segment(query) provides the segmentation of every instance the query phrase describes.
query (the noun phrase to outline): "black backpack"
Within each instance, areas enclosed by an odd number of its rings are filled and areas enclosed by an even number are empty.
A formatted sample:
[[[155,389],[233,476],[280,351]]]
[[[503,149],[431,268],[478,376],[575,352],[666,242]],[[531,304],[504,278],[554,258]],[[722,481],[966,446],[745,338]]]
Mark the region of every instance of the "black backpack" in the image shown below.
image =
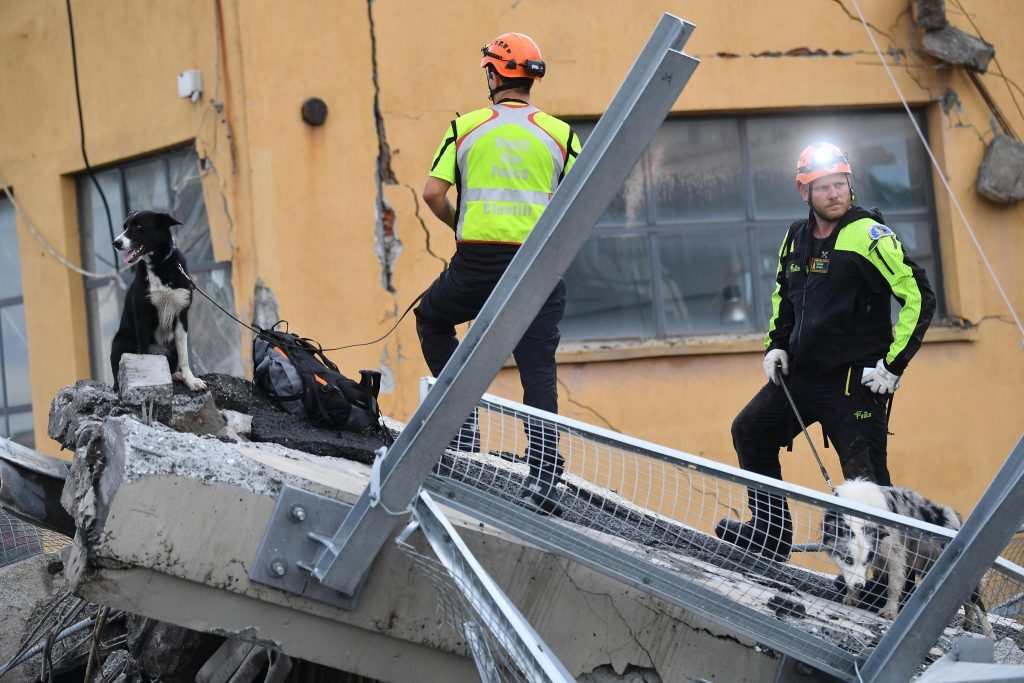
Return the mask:
[[[361,381],[357,383],[341,374],[336,365],[326,357],[320,347],[311,340],[271,328],[260,332],[253,340],[254,383],[274,399],[282,409],[294,415],[306,415],[314,424],[358,432],[374,427],[387,433],[381,424],[381,415],[377,401],[380,385],[380,371],[360,370]]]

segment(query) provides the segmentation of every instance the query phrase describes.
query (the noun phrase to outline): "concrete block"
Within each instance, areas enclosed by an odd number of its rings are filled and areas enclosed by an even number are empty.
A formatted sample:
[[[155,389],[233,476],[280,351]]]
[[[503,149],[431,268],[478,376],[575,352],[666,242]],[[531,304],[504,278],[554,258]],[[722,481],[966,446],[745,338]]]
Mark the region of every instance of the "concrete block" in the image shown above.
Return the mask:
[[[1005,204],[1019,201],[1024,198],[1024,144],[1006,135],[998,134],[988,146],[978,172],[978,178],[976,186],[977,192],[991,201]]]
[[[125,354],[121,357],[118,373],[118,382],[121,400],[126,403],[136,405],[151,401],[161,404],[169,403],[174,393],[168,359],[162,355],[144,354]]]
[[[911,0],[912,15],[914,23],[919,27],[928,30],[934,30],[941,29],[946,26],[945,0]]]
[[[226,422],[219,412],[212,394],[207,391],[197,395],[183,394],[175,395],[172,400],[171,413],[169,425],[177,431],[198,434],[216,434],[225,428]]]
[[[925,33],[922,39],[922,45],[925,52],[948,63],[962,66],[982,73],[986,71],[988,63],[994,57],[995,51],[994,46],[979,38],[948,25],[941,29]]]
[[[249,441],[252,427],[252,416],[241,412],[230,410],[220,410],[220,416],[225,420],[225,426],[221,431],[216,434],[219,438],[225,438],[236,442]]]
[[[110,414],[117,397],[111,388],[105,384],[91,380],[80,380],[72,386],[64,386],[51,402],[48,421],[48,435],[67,449],[74,450],[77,446],[77,438],[82,421],[99,420]]]

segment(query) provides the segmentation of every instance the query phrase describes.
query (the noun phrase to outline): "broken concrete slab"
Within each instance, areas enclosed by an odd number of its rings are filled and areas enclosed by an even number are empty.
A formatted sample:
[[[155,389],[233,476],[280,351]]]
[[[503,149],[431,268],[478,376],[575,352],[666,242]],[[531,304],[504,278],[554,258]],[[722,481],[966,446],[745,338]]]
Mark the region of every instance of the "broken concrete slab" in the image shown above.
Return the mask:
[[[226,427],[226,422],[220,413],[212,395],[208,390],[198,394],[175,394],[172,399],[169,426],[181,432],[188,432],[196,434],[217,434]]]
[[[195,680],[198,672],[208,659],[224,642],[223,638],[212,634],[200,632],[132,614],[126,617],[127,646],[132,665],[143,680],[160,681],[166,683],[190,683]]]
[[[998,134],[988,146],[979,169],[976,187],[977,192],[991,201],[1004,204],[1013,203],[1024,199],[1024,144],[1007,135]]]
[[[190,628],[269,645],[295,657],[381,680],[411,680],[429,670],[431,680],[473,680],[477,674],[462,637],[440,621],[435,588],[409,555],[389,543],[372,569],[356,610],[347,611],[250,581],[249,570],[282,486],[286,484],[352,503],[369,484],[369,467],[358,462],[303,453],[272,444],[229,444],[142,423],[124,415],[105,420],[86,469],[77,470],[75,516],[80,528],[67,568],[74,589],[88,599]],[[649,668],[668,681],[714,672],[724,680],[773,681],[775,661],[719,627],[595,571],[538,548],[453,511],[446,511],[469,547],[575,676],[607,665],[620,672],[631,666]],[[424,554],[432,552],[417,534],[416,548]]]
[[[946,26],[945,0],[911,0],[912,17],[915,24],[919,27],[928,30],[935,30],[940,29]]]
[[[48,421],[48,435],[66,449],[74,450],[78,447],[81,426],[88,424],[96,425],[111,413],[115,408],[117,396],[110,387],[105,384],[91,380],[80,380],[72,386],[64,386],[51,403]]]
[[[3,617],[0,621],[0,665],[9,662],[19,649],[24,638],[39,621],[52,603],[69,588],[63,573],[64,564],[59,550],[35,555],[0,568],[0,603],[3,607]],[[38,680],[39,668],[38,662],[29,661],[1,676],[4,683],[18,683]]]
[[[73,522],[59,502],[60,496],[68,470],[68,463],[32,450],[5,438],[0,438],[0,506],[61,532],[70,535],[74,532]]]
[[[925,52],[947,63],[958,65],[983,73],[994,56],[995,50],[994,46],[975,36],[971,35],[952,26],[947,25],[939,30],[925,32],[922,41],[922,45]]]
[[[121,357],[118,372],[118,382],[120,399],[125,403],[135,405],[151,402],[165,404],[169,402],[174,392],[168,360],[165,356],[150,354],[136,354],[126,353]]]

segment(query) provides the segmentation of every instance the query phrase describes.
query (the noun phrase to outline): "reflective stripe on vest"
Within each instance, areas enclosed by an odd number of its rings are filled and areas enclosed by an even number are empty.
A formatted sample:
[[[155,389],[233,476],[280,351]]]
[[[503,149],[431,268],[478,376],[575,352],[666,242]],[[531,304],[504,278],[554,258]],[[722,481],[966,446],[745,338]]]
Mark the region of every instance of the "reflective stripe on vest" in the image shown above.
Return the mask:
[[[461,180],[459,218],[456,228],[456,238],[460,241],[522,243],[534,226],[556,188],[565,162],[565,149],[551,134],[534,120],[537,108],[530,106],[493,105],[491,117],[462,136],[456,143],[456,159]],[[538,174],[538,165],[543,166],[549,157],[552,167]],[[544,161],[537,157],[536,143],[540,143]],[[505,129],[507,135],[501,135],[499,129]]]

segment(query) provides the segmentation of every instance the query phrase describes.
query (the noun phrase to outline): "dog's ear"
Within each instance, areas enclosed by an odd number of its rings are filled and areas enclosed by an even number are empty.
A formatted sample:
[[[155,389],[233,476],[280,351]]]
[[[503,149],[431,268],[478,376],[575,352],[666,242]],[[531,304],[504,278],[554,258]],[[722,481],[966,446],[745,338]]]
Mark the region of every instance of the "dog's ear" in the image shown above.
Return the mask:
[[[175,225],[182,225],[182,223],[173,217],[166,213],[157,213],[155,216],[156,221],[163,227],[169,228]]]

